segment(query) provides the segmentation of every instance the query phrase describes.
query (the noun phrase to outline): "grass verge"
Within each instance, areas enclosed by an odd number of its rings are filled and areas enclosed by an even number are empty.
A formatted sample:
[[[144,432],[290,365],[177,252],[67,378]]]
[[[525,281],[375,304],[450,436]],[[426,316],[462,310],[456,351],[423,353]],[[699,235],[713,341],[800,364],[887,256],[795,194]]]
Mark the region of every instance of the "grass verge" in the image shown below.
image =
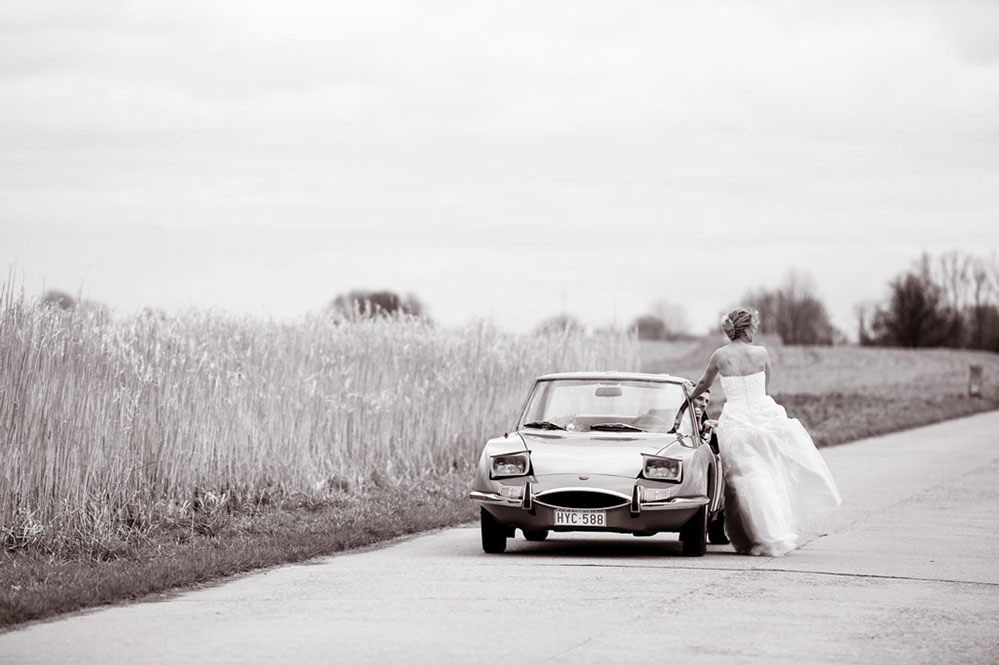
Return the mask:
[[[343,496],[337,500],[284,506],[213,516],[211,522],[165,523],[153,525],[146,534],[115,545],[105,544],[98,550],[67,556],[46,551],[44,547],[24,547],[0,555],[0,628],[76,610],[129,600],[172,589],[193,586],[240,573],[339,552],[422,531],[467,522],[477,514],[471,501],[466,499],[471,471],[429,479],[416,485],[368,488],[363,495]]]
[[[83,551],[55,553],[36,543],[7,541],[9,550],[0,556],[0,628],[86,608],[141,598],[172,589],[194,586],[248,571],[298,561],[371,544],[407,534],[468,522],[477,513],[466,495],[472,471],[464,469],[403,486],[367,486],[362,493],[347,494],[321,502],[300,501],[251,510],[240,509],[183,521],[167,521],[145,526],[141,532],[115,542],[103,542]],[[775,395],[791,416],[802,420],[819,446],[828,446],[999,408],[999,398],[973,399],[957,395],[922,398],[840,394],[804,395]]]
[[[774,395],[775,400],[785,407],[790,417],[798,418],[808,430],[817,446],[830,446],[936,423],[985,411],[999,409],[999,397],[971,398],[963,395],[909,396],[874,395],[830,393],[820,395],[810,394]]]

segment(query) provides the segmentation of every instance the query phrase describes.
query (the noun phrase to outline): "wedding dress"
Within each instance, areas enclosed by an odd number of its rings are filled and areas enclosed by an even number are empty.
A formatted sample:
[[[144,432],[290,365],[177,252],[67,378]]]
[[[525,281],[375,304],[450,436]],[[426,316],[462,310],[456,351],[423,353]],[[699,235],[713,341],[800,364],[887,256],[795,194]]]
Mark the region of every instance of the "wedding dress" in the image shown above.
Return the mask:
[[[755,555],[780,556],[796,547],[800,527],[811,519],[841,504],[840,494],[825,463],[807,432],[797,419],[788,418],[785,409],[766,394],[764,371],[744,376],[721,376],[721,383],[727,399],[716,429],[726,485],[725,524],[726,532],[736,551]]]

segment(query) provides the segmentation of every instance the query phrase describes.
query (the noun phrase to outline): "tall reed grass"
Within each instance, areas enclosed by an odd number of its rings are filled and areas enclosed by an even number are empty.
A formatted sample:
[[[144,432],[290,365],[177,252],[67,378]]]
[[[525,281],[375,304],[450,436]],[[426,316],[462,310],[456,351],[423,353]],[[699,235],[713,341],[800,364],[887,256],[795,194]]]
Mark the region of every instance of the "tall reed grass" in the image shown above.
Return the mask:
[[[156,511],[197,509],[206,496],[240,505],[258,505],[297,496],[318,500],[333,493],[362,491],[378,484],[414,481],[472,465],[484,439],[511,427],[531,378],[541,373],[574,369],[637,369],[638,343],[626,336],[512,336],[485,322],[450,330],[413,319],[364,319],[336,323],[318,316],[287,324],[207,311],[190,311],[177,315],[140,314],[127,317],[46,307],[5,285],[0,298],[0,522],[10,544],[35,532],[85,532],[145,523]]]

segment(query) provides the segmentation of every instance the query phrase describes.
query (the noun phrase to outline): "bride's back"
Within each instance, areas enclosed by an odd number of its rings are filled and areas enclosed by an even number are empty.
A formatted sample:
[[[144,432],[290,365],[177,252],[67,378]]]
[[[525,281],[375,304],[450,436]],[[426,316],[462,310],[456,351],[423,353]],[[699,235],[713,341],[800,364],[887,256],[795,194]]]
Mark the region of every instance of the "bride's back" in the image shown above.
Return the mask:
[[[767,350],[763,347],[746,343],[733,343],[717,350],[716,355],[717,369],[722,376],[743,376],[765,371],[768,358]]]

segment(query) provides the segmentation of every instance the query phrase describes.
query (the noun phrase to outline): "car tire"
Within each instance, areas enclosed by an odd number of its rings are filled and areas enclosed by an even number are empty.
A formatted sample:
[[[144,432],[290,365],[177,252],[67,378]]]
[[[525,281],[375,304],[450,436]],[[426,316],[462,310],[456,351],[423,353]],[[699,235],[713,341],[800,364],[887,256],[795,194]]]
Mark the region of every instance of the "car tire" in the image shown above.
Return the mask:
[[[529,530],[523,532],[524,538],[529,541],[536,542],[540,542],[546,540],[549,535],[549,529],[540,529],[538,530]]]
[[[483,508],[480,508],[480,525],[482,549],[487,553],[502,553],[506,551],[508,529],[497,522],[490,513]]]
[[[679,535],[682,547],[682,554],[685,556],[696,557],[704,556],[707,549],[707,530],[708,526],[707,521],[708,513],[707,506],[702,506],[681,530]]]
[[[719,511],[714,520],[710,520],[708,528],[708,538],[710,543],[720,545],[729,544],[730,541],[725,532],[724,525],[724,511]]]

